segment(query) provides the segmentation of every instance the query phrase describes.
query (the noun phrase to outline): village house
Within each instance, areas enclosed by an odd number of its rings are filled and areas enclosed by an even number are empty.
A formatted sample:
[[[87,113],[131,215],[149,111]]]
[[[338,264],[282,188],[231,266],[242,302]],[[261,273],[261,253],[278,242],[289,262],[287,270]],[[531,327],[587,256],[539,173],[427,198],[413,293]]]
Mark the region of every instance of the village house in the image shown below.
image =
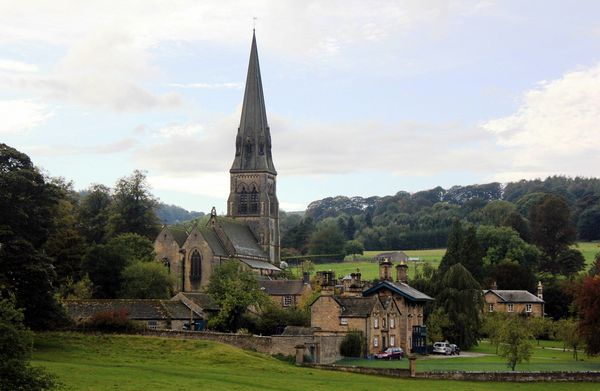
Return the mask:
[[[308,273],[305,273],[303,280],[259,280],[258,283],[261,290],[265,293],[270,296],[274,303],[283,308],[294,308],[298,306],[313,292],[309,281],[308,280]]]
[[[483,291],[484,301],[484,312],[489,313],[499,312],[500,313],[506,313],[523,314],[535,317],[544,317],[544,311],[543,288],[542,283],[538,281],[537,296],[525,290],[499,290],[494,288]]]
[[[336,294],[335,289],[335,283],[330,278],[322,289],[321,296],[311,304],[311,325],[315,330],[315,335],[325,335],[346,334],[353,331],[361,332],[367,341],[366,354],[370,356],[384,350],[388,347],[400,347],[406,352],[410,352],[414,346],[413,329],[422,329],[423,323],[423,306],[433,298],[409,286],[407,282],[407,272],[408,266],[403,261],[396,266],[396,282],[392,277],[392,262],[386,259],[380,263],[380,281],[356,295],[351,292]],[[360,286],[360,273],[354,277],[354,286]]]

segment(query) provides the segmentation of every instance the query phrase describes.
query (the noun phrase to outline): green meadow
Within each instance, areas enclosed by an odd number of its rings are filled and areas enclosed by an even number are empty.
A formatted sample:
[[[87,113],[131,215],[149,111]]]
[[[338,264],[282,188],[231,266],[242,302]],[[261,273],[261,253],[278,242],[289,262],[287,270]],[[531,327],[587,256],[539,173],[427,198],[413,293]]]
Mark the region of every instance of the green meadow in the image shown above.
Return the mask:
[[[388,390],[413,387],[421,391],[434,390],[543,390],[547,391],[572,389],[575,385],[566,383],[536,383],[526,384],[504,383],[486,383],[409,379],[397,379],[304,368],[258,353],[241,350],[231,346],[208,341],[170,339],[151,337],[116,335],[90,335],[74,333],[41,333],[36,335],[32,364],[41,366],[58,376],[66,390],[196,390],[200,389],[217,390]],[[577,383],[578,390],[597,390],[597,384]]]
[[[314,264],[314,271],[325,271],[330,270],[335,271],[337,277],[341,277],[354,272],[360,271],[363,280],[372,280],[379,277],[378,264],[372,260],[377,254],[394,250],[388,250],[384,251],[365,251],[363,255],[351,256],[347,256],[343,262]],[[421,268],[424,263],[428,263],[435,268],[437,268],[447,249],[427,249],[425,250],[406,250],[404,251],[409,257],[420,258],[419,262],[409,262],[409,278],[414,277],[416,268]],[[596,242],[578,242],[574,247],[581,251],[586,261],[586,271],[593,264],[596,254],[600,252],[600,243]],[[292,260],[290,261],[294,275],[301,276],[300,268],[296,267]]]

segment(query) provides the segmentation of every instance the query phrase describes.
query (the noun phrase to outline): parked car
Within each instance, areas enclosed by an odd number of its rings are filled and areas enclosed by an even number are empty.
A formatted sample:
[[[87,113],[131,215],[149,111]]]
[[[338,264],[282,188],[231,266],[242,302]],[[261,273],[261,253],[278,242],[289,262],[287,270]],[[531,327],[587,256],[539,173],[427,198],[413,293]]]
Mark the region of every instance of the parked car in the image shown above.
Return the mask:
[[[447,342],[435,342],[433,346],[433,353],[436,354],[440,354],[451,355],[452,351],[449,343]]]
[[[450,344],[451,354],[454,355],[460,355],[460,348],[455,344]]]
[[[389,359],[387,360],[397,359],[399,360],[403,358],[404,354],[404,352],[402,348],[398,347],[391,347],[389,348],[388,348],[384,351],[375,355],[376,360],[377,359]]]

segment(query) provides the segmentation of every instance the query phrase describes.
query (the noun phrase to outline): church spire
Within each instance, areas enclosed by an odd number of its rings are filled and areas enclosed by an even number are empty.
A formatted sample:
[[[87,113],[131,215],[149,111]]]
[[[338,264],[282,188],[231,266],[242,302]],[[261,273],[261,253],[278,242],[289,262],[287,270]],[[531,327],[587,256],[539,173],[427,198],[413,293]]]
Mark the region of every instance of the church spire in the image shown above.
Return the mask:
[[[236,172],[257,171],[267,172],[277,175],[272,160],[270,130],[267,121],[258,56],[255,33],[253,31],[253,37],[249,62],[241,118],[236,139],[236,149],[234,161],[230,171],[232,173]]]

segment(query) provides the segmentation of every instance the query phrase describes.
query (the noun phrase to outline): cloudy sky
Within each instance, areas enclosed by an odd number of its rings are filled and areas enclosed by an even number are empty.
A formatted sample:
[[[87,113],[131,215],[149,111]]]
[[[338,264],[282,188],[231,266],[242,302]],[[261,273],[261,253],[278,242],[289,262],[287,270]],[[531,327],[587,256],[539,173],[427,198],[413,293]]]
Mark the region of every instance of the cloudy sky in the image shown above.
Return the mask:
[[[99,182],[110,186],[135,169],[146,170],[154,192],[162,201],[201,211],[224,211],[251,40],[254,16],[265,97],[272,135],[280,203],[285,210],[300,210],[313,200],[336,195],[384,195],[451,185],[514,180],[560,174],[600,177],[600,2],[596,1],[317,1],[183,1],[26,1],[0,0],[0,140],[24,152],[49,174],[73,180],[77,190]]]

